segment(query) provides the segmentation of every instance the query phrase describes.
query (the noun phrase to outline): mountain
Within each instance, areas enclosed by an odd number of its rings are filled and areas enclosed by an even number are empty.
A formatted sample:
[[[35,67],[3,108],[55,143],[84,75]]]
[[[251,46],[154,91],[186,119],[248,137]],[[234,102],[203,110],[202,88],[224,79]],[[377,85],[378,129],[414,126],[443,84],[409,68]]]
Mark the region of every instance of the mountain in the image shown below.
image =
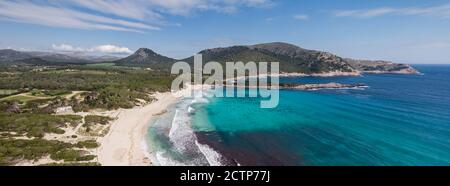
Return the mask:
[[[111,62],[121,59],[121,58],[115,56],[111,56],[105,55],[103,56],[87,56],[83,59],[93,62]]]
[[[198,53],[203,54],[203,61],[216,61],[222,63],[230,61],[234,62],[238,61],[249,62],[247,61],[262,62],[260,61],[269,62],[280,62],[280,71],[288,73],[305,73],[307,74],[333,72],[357,73],[344,59],[330,53],[304,49],[288,43],[274,42],[276,43],[269,43],[246,46],[235,46],[223,48],[206,49]],[[194,57],[191,57],[184,60],[192,63]]]
[[[147,48],[140,48],[133,54],[125,58],[115,61],[116,65],[123,66],[128,66],[145,67],[155,69],[166,70],[170,70],[172,64],[176,62],[178,60],[171,58],[167,57],[159,54]]]
[[[7,62],[8,62],[25,59],[33,57],[31,55],[24,52],[17,51],[10,49],[2,49],[4,50],[0,50],[0,61]]]
[[[304,49],[294,45],[286,43],[279,42],[270,43],[260,44],[249,46],[249,48],[274,56],[279,59],[280,65],[280,70],[284,72],[316,73],[339,72],[355,72],[356,70],[351,67],[343,58],[327,52]]]
[[[294,58],[303,57],[311,53],[314,53],[318,51],[316,51],[304,49],[294,45],[288,43],[278,42],[272,42],[274,43],[270,43],[258,44],[249,46],[249,48],[255,49],[264,50],[275,53],[281,55],[285,55]]]
[[[25,52],[30,55],[34,58],[39,58],[46,61],[50,62],[67,63],[88,63],[89,61],[78,57],[72,56],[66,54],[47,52]]]
[[[409,65],[383,61],[358,60],[343,58],[328,52],[305,49],[288,43],[277,42],[244,46],[236,46],[220,48],[207,49],[199,52],[203,57],[203,62],[214,61],[221,63],[228,62],[235,62],[239,61],[246,62],[250,61],[259,62],[280,62],[280,71],[283,73],[296,73],[313,74],[328,73],[338,75],[356,75],[362,73],[399,73],[412,74],[419,73]],[[182,60],[193,64],[193,56]]]
[[[64,53],[42,52],[36,51],[18,51],[10,49],[0,50],[0,62],[11,64],[27,64],[38,65],[38,61],[40,61],[44,64],[41,65],[47,64],[45,65],[54,64],[62,65],[65,63],[75,64],[79,64],[103,62],[109,62],[114,61],[120,59],[120,58],[113,56],[93,56],[87,55],[83,53],[72,53],[68,52]]]
[[[64,53],[59,53],[65,55],[74,59],[83,60],[87,62],[110,62],[115,61],[120,59],[122,58],[114,56],[106,55],[99,56],[97,55],[90,55],[83,52],[62,52]]]
[[[218,48],[206,49],[199,52],[203,57],[203,63],[214,61],[224,64],[227,62],[247,62],[251,61],[258,62],[280,62],[280,72],[285,73],[293,73],[316,74],[326,73],[338,75],[356,75],[362,73],[392,73],[415,74],[420,73],[409,65],[378,60],[376,61],[343,58],[328,52],[305,49],[288,43],[276,42],[244,46],[235,46]],[[107,62],[112,62],[119,66],[143,67],[157,70],[170,71],[172,65],[179,60],[161,55],[147,48],[141,48],[133,54],[127,57],[121,59],[111,56],[87,56],[83,54],[70,53],[30,52],[22,52],[8,49],[4,50],[0,50],[0,61],[9,61],[10,64],[17,60],[22,64],[39,64],[39,62],[49,65],[49,64],[64,65],[65,63],[76,64]],[[193,65],[193,56],[180,61],[185,61]]]
[[[44,60],[40,58],[33,57],[31,58],[23,59],[14,61],[9,63],[10,65],[27,66],[55,66],[63,64],[68,64],[66,63],[57,63]]]
[[[38,58],[42,60],[43,61],[54,63],[86,63],[89,61],[78,58],[63,54],[47,52],[41,52],[29,51],[31,52],[18,51],[10,49],[3,49],[5,50],[0,50],[0,61],[5,62],[11,62],[20,61],[21,63],[25,63],[29,59],[34,59],[32,63],[34,64],[35,59]]]

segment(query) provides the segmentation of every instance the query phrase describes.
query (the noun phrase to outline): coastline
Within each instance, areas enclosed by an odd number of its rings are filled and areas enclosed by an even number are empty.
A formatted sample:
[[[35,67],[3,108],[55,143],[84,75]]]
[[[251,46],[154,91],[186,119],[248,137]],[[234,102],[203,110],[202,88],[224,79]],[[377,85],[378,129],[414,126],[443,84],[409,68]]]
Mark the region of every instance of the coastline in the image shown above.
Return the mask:
[[[169,106],[176,103],[178,99],[184,96],[192,90],[202,89],[202,85],[189,85],[188,87],[177,92],[167,92],[154,94],[157,101],[144,106],[137,107],[130,109],[121,109],[117,111],[118,113],[116,116],[118,119],[112,123],[110,130],[107,135],[99,140],[101,146],[97,149],[96,154],[98,157],[98,162],[103,166],[126,166],[130,165],[135,166],[149,166],[153,164],[148,157],[150,152],[146,152],[142,145],[144,139],[151,120],[156,116],[162,113],[164,113]],[[359,72],[328,72],[330,73],[314,74],[290,73],[283,73],[277,74],[274,76],[283,77],[302,77],[309,76],[322,77],[345,76],[360,76],[363,74]]]
[[[176,103],[178,99],[189,94],[192,91],[203,87],[200,85],[188,85],[188,87],[176,92],[171,92],[155,93],[153,96],[158,100],[144,106],[137,107],[130,109],[119,109],[117,116],[117,120],[112,123],[110,130],[99,142],[101,144],[95,153],[98,157],[98,162],[103,166],[149,166],[153,164],[148,157],[150,152],[145,152],[145,150],[142,146],[151,120],[155,117],[167,111],[166,109],[171,105]]]
[[[144,106],[131,109],[121,109],[117,115],[118,119],[112,123],[109,133],[100,140],[101,145],[97,150],[98,162],[103,166],[147,166],[152,164],[146,157],[141,147],[141,143],[146,133],[149,122],[154,116],[164,112],[166,108],[177,100],[176,96],[169,92],[159,93],[154,94],[156,101]]]
[[[357,71],[348,72],[336,71],[330,71],[332,72],[320,73],[314,73],[310,74],[300,73],[288,73],[282,72],[277,76],[282,77],[309,77],[307,76],[314,77],[327,77],[346,76],[361,76],[362,74],[361,72]]]
[[[342,77],[351,77],[362,76],[365,74],[394,74],[415,75],[421,75],[423,74],[418,71],[413,69],[406,69],[408,70],[390,71],[355,71],[349,72],[337,71],[333,71],[321,73],[314,73],[310,74],[293,72],[282,72],[275,74],[261,74],[258,76],[265,77],[269,76],[274,77]],[[225,81],[229,80],[233,80],[235,78],[232,78],[228,79],[224,79]],[[257,76],[246,76],[249,77],[259,77]],[[237,77],[237,79],[244,78],[242,77]]]

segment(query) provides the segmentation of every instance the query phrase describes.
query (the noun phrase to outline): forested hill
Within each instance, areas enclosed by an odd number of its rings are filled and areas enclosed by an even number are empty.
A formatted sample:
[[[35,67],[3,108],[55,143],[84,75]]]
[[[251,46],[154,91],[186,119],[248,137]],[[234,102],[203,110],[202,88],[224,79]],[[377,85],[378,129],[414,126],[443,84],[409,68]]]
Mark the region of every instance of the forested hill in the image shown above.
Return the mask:
[[[328,52],[304,49],[291,44],[278,42],[245,46],[236,46],[221,48],[206,49],[198,53],[203,54],[203,62],[214,61],[220,62],[222,63],[230,61],[234,62],[239,61],[246,62],[250,61],[259,62],[280,62],[280,71],[290,73],[303,73],[310,74],[334,72],[353,72],[357,73],[362,72],[395,73],[417,73],[417,71],[410,66],[405,64],[401,64],[385,61],[355,60],[353,59],[343,58]],[[193,62],[193,56],[183,60],[191,63]]]
[[[225,62],[232,61],[234,62],[239,61],[246,62],[250,61],[259,62],[280,62],[280,71],[285,72],[316,73],[322,73],[334,71],[351,72],[356,71],[343,59],[330,53],[310,50],[303,49],[293,45],[285,43],[269,43],[265,44],[261,44],[249,46],[235,46],[223,48],[206,49],[198,53],[203,54],[203,61],[210,61]],[[184,60],[188,62],[193,62],[193,56],[188,58]]]

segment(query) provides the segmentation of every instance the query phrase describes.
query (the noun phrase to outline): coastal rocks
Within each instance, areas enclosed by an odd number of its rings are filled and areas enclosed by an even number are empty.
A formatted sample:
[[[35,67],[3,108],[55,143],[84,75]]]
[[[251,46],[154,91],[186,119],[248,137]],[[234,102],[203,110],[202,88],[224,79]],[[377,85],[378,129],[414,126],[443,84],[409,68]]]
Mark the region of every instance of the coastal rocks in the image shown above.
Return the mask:
[[[361,72],[357,71],[351,71],[347,72],[343,71],[329,71],[331,72],[317,73],[308,74],[304,73],[297,73],[281,72],[278,74],[272,74],[268,76],[288,77],[330,77],[349,76],[361,76],[362,74]],[[269,75],[259,75],[264,77]]]
[[[367,87],[366,85],[362,83],[353,84],[349,84],[331,83],[328,83],[324,84],[280,84],[280,89],[285,89],[304,90],[311,90],[330,89],[346,89],[359,88],[363,88]]]
[[[413,68],[408,65],[400,69],[396,70],[383,71],[377,70],[368,71],[364,71],[364,73],[379,74],[387,74],[385,73],[394,74],[421,74],[420,72]]]
[[[396,63],[390,61],[376,60],[375,61],[371,60],[363,60],[349,59],[345,59],[348,64],[349,64],[355,69],[363,73],[368,73],[381,74],[385,73],[394,74],[419,74],[421,73],[409,65]]]
[[[343,84],[332,82],[331,83],[317,84],[306,84],[286,83],[282,83],[278,85],[277,89],[281,89],[300,90],[311,90],[332,89],[356,89],[367,88],[368,86],[362,83],[350,84]],[[240,86],[235,83],[234,82],[234,87],[241,88],[256,89],[261,88],[268,89],[272,89],[277,86],[271,87],[273,86]],[[228,85],[224,85],[225,87]]]

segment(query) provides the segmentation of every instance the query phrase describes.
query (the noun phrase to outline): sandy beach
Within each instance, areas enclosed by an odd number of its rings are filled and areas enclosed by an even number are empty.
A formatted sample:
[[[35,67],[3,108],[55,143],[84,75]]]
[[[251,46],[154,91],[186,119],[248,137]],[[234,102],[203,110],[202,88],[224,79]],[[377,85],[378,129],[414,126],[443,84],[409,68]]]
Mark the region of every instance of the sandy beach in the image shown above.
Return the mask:
[[[148,128],[149,123],[153,117],[165,112],[168,107],[176,102],[178,98],[185,96],[191,91],[202,89],[202,85],[191,85],[185,89],[173,93],[169,92],[161,93],[157,93],[152,95],[158,100],[147,105],[133,108],[131,109],[121,109],[116,111],[111,117],[118,118],[111,125],[109,133],[102,138],[99,138],[98,141],[101,145],[95,153],[97,155],[99,163],[104,166],[148,166],[153,164],[146,156],[142,144]],[[349,74],[336,73],[326,74],[327,75],[335,76],[342,75],[351,75]],[[287,74],[280,74],[280,76],[289,75]],[[293,76],[300,74],[292,74]]]
[[[202,89],[202,85],[188,85],[188,87],[182,90],[175,92],[155,93],[153,96],[158,100],[147,105],[130,109],[120,109],[117,115],[111,117],[118,118],[112,124],[109,133],[98,141],[102,144],[97,150],[98,162],[104,166],[148,166],[152,164],[150,160],[145,156],[144,151],[141,145],[147,132],[148,126],[151,119],[155,116],[165,112],[168,107],[176,102],[178,98],[189,95],[192,90]]]
[[[101,145],[97,150],[98,160],[103,166],[126,166],[130,165],[137,166],[147,166],[152,164],[145,156],[141,147],[141,143],[147,130],[148,124],[152,117],[160,113],[164,112],[166,108],[177,100],[177,97],[171,93],[167,92],[165,93],[157,93],[154,95],[157,101],[142,107],[138,107],[131,109],[121,109],[117,115],[118,119],[112,123],[109,133],[100,141]]]

